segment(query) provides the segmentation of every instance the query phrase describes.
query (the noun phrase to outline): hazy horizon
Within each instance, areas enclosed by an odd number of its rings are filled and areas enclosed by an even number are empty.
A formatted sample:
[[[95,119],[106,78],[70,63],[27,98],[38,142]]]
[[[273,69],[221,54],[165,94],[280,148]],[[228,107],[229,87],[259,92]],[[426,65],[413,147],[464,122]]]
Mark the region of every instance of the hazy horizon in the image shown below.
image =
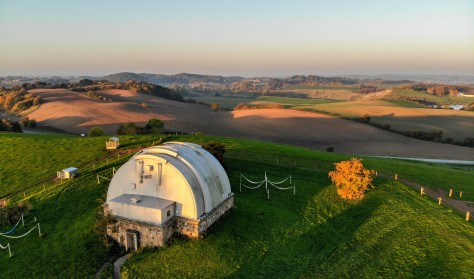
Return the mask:
[[[267,76],[285,77],[297,74],[330,76],[367,75],[474,75],[474,1],[463,0],[447,1],[351,1],[347,0],[329,1],[268,1],[229,3],[218,1],[197,2],[193,1],[100,1],[18,1],[0,0],[0,75],[45,76],[101,76],[121,72],[170,74],[187,73],[248,77]]]

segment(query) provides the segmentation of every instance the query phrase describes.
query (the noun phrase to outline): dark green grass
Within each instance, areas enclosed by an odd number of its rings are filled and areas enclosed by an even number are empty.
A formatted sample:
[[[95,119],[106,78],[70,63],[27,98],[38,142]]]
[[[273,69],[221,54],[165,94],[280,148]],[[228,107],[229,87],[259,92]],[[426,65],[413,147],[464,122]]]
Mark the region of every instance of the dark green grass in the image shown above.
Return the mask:
[[[294,85],[284,89],[293,90],[309,89],[312,90],[346,90],[350,91],[359,90],[359,87],[355,86],[321,86],[303,85]]]
[[[460,97],[444,96],[440,97],[430,94],[422,92],[411,90],[393,89],[391,94],[389,95],[393,98],[402,97],[414,97],[438,103],[442,105],[459,104],[465,104],[465,105],[469,104],[474,101],[473,100],[472,98],[466,97]]]
[[[426,107],[419,104],[412,102],[404,100],[390,99],[384,99],[384,101],[394,104],[400,107],[417,108],[424,108]]]
[[[306,105],[323,104],[339,102],[341,101],[336,100],[316,99],[288,98],[290,97],[275,97],[271,96],[273,97],[261,97],[257,100],[262,101],[278,103],[286,105]]]
[[[367,199],[357,205],[345,202],[338,197],[326,176],[310,170],[294,169],[236,159],[228,160],[229,174],[235,195],[235,207],[229,215],[217,225],[205,239],[197,241],[177,241],[164,250],[147,249],[133,256],[125,265],[125,273],[131,278],[177,277],[214,278],[321,278],[425,277],[468,278],[474,274],[470,266],[474,261],[471,256],[474,251],[474,227],[451,212],[418,195],[402,184],[380,180],[376,184],[376,188],[369,193]],[[297,189],[297,195],[293,196],[291,191],[281,192],[271,189],[271,199],[267,200],[264,190],[244,190],[241,194],[237,186],[240,171],[254,179],[262,178],[265,170],[270,178],[282,178],[291,172]],[[452,227],[456,228],[455,236],[447,233]]]
[[[473,277],[474,226],[447,209],[438,205],[401,184],[378,179],[365,200],[358,204],[345,203],[337,195],[327,176],[327,170],[332,168],[332,163],[351,156],[312,151],[308,149],[262,142],[200,136],[178,136],[171,139],[197,142],[222,141],[229,150],[225,163],[235,197],[235,208],[212,228],[203,240],[176,240],[167,248],[142,250],[126,263],[124,273],[131,278],[164,278],[168,277],[195,278],[319,278],[363,277],[468,278]],[[18,228],[18,235],[33,225],[34,216],[41,224],[43,237],[38,237],[37,232],[18,240],[0,239],[2,245],[10,242],[14,256],[10,259],[6,251],[0,250],[0,269],[4,278],[91,278],[108,257],[107,253],[94,229],[96,217],[109,183],[97,184],[95,177],[96,171],[110,177],[110,166],[85,172],[77,178],[31,198],[32,211],[26,218],[27,226]],[[442,182],[448,182],[451,177],[442,174],[453,170],[445,166],[366,157],[366,164],[394,173],[400,169],[425,171],[428,178],[430,172]],[[251,179],[262,180],[265,170],[272,181],[280,180],[291,174],[297,192],[270,190],[271,199],[267,201],[264,189],[239,191],[239,174],[243,173]],[[149,145],[156,137],[121,137],[122,146],[132,147]],[[16,176],[28,175],[28,163],[25,159],[10,170]],[[29,151],[19,142],[12,151],[21,156]],[[460,168],[457,179],[473,177],[463,173],[473,173],[467,168]],[[14,135],[17,141],[29,142],[37,136]],[[52,135],[49,144],[44,143],[44,148],[51,149],[57,144]],[[94,153],[95,145],[87,145],[83,150]],[[57,170],[45,164],[46,173]],[[1,160],[0,167],[11,163]],[[122,157],[116,166],[127,159]],[[95,155],[103,155],[99,149]],[[10,228],[0,228],[2,232]]]

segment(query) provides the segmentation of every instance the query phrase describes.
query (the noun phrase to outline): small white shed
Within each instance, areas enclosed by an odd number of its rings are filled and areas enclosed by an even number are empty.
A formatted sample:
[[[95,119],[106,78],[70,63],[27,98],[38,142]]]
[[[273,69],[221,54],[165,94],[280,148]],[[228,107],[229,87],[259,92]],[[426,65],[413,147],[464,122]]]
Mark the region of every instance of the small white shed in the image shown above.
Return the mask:
[[[118,148],[120,145],[119,138],[115,137],[110,137],[106,142],[106,148],[107,150],[111,150],[118,149]]]
[[[69,179],[74,177],[78,172],[78,168],[72,167],[68,167],[70,168],[63,169],[62,171],[58,171],[57,174],[57,178],[60,179]]]

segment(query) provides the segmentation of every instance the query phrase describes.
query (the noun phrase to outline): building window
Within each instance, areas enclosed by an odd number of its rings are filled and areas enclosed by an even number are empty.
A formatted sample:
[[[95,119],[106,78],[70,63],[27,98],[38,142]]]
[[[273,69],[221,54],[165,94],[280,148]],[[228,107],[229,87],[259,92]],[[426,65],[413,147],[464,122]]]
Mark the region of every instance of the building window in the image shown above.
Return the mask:
[[[168,210],[167,213],[167,217],[170,217],[170,210]]]

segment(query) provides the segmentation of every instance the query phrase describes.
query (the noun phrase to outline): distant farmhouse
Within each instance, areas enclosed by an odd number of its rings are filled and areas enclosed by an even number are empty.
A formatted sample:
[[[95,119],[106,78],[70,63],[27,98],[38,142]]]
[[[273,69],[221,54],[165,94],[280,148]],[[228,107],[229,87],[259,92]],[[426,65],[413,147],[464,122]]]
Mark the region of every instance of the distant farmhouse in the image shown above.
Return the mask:
[[[135,155],[117,171],[111,181],[108,191],[104,211],[112,217],[114,223],[108,226],[107,234],[117,241],[120,245],[132,250],[145,246],[163,246],[175,232],[191,238],[199,238],[217,220],[233,206],[233,195],[226,172],[216,158],[198,145],[191,143],[170,142],[162,146],[150,147],[139,152]]]

